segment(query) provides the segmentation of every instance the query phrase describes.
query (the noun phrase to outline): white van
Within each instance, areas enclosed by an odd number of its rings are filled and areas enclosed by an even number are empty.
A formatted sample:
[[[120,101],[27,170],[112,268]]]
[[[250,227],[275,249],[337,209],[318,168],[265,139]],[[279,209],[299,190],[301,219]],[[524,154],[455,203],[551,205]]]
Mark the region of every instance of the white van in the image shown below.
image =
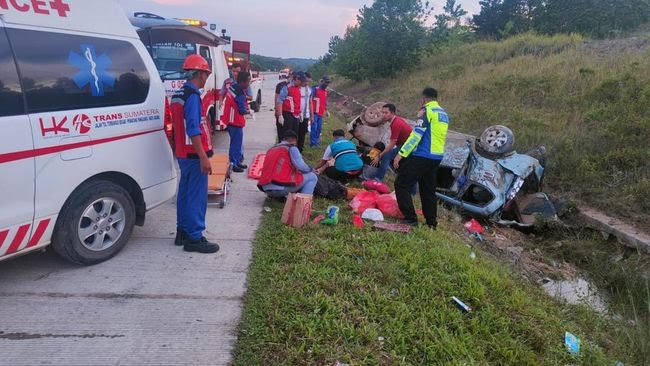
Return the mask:
[[[21,1],[0,1],[0,190],[0,261],[43,248],[51,243],[58,254],[72,262],[89,265],[109,259],[125,246],[135,225],[143,225],[146,212],[172,198],[176,189],[175,162],[163,129],[165,91],[153,61],[120,7],[112,0],[75,0]]]

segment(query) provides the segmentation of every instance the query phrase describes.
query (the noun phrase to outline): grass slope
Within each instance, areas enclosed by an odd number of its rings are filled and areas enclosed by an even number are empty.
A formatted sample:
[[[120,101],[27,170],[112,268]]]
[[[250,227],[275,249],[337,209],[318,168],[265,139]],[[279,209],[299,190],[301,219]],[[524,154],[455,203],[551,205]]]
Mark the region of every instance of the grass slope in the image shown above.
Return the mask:
[[[616,358],[634,365],[636,349],[626,342],[620,324],[606,320],[583,307],[558,305],[540,290],[479,251],[477,260],[470,259],[471,249],[454,235],[449,222],[444,220],[436,233],[421,227],[410,235],[375,232],[369,228],[355,229],[351,223],[351,214],[346,202],[336,202],[342,208],[341,223],[335,227],[313,226],[298,230],[279,224],[283,204],[269,203],[274,212],[265,214],[254,245],[254,258],[249,274],[247,298],[233,365],[333,365],[336,361],[358,365],[613,365]],[[565,351],[562,345],[565,330],[581,337],[583,350],[580,357],[574,358]],[[458,296],[475,309],[467,316],[451,303],[451,296]],[[324,129],[329,132],[344,122],[333,116]],[[313,163],[319,158],[320,150],[309,149],[305,155]],[[317,199],[314,210],[325,210],[329,202]]]
[[[517,141],[516,146],[522,152],[539,145],[547,145],[549,153],[546,182],[556,194],[566,194],[586,201],[593,206],[633,221],[650,231],[650,77],[650,32],[621,40],[589,41],[575,35],[539,36],[527,34],[514,37],[501,42],[483,42],[436,50],[426,57],[418,68],[405,73],[394,79],[380,81],[374,84],[339,81],[334,88],[369,103],[380,100],[394,102],[403,114],[412,118],[419,107],[419,94],[424,86],[429,85],[439,88],[441,103],[452,116],[452,129],[479,135],[488,125],[503,124],[515,131]]]

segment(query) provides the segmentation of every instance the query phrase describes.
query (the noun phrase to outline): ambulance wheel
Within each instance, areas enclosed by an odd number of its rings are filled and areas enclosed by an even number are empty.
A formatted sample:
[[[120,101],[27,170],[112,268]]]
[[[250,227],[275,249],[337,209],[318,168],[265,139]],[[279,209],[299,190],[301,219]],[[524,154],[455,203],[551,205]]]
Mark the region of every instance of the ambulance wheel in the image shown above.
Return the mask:
[[[119,252],[127,243],[132,233],[135,222],[135,205],[129,193],[119,185],[108,181],[91,181],[76,189],[63,207],[57,222],[53,236],[52,245],[55,251],[63,258],[74,263],[85,265],[92,265],[108,260]]]

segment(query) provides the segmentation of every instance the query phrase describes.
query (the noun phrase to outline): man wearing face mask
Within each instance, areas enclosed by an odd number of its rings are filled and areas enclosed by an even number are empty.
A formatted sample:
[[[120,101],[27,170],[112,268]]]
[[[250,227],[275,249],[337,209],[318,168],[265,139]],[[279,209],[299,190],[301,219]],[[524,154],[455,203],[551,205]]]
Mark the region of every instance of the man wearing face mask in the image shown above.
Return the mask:
[[[207,207],[208,175],[212,173],[212,168],[209,159],[213,154],[210,128],[203,116],[200,89],[204,87],[211,72],[208,62],[201,55],[194,54],[187,57],[182,68],[188,73],[187,81],[183,87],[172,99],[171,106],[174,130],[175,151],[180,169],[180,178],[177,196],[177,232],[175,244],[184,247],[185,252],[214,253],[219,250],[219,245],[209,242],[202,234],[206,227],[205,222]]]

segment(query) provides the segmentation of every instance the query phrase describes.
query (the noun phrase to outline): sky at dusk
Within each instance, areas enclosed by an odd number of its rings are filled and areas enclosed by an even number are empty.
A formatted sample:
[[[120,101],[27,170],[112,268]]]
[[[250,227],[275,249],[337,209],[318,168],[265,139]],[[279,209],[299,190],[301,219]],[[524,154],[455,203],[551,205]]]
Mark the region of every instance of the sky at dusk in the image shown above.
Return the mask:
[[[117,0],[128,14],[138,11],[145,11],[169,18],[197,18],[217,25],[219,30],[225,28],[233,39],[252,41],[252,53],[268,56],[285,57],[317,58],[327,51],[329,38],[334,35],[342,35],[348,25],[355,25],[359,7],[372,4],[372,0],[233,0],[229,1],[217,0]],[[459,2],[470,14],[477,13],[480,8],[477,0],[460,0]],[[440,13],[445,0],[433,0],[434,13]]]

